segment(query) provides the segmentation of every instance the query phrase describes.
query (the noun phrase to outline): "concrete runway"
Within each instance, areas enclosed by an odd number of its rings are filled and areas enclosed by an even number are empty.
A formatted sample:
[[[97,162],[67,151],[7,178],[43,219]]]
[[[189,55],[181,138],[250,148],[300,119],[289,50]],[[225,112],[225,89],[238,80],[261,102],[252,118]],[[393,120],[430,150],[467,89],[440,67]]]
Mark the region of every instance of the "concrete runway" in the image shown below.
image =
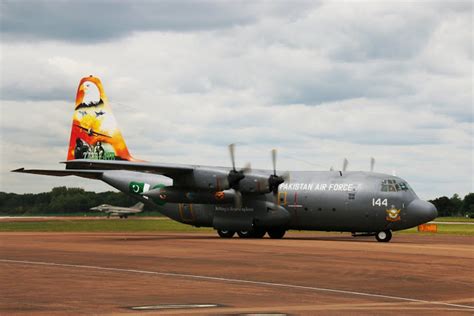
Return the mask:
[[[474,238],[447,235],[425,236],[405,234],[395,236],[390,243],[376,243],[372,237],[354,239],[346,235],[299,233],[289,233],[284,240],[222,239],[210,234],[160,233],[147,234],[87,233],[0,233],[0,314],[57,315],[122,314],[205,315],[210,314],[227,315],[264,314],[312,315],[316,314],[411,315],[474,315]],[[163,308],[163,304],[215,304],[215,307],[193,308],[175,306],[149,311],[150,305]]]

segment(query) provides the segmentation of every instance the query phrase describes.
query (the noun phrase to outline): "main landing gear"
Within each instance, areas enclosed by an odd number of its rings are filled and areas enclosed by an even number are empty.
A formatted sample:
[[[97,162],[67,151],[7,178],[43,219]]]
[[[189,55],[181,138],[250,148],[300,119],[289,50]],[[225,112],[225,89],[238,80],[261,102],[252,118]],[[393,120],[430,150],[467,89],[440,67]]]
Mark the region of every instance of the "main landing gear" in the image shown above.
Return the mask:
[[[267,232],[269,236],[269,237],[273,239],[281,239],[285,235],[286,231],[285,229],[270,229],[267,231],[263,229],[257,228],[255,229],[238,231],[237,234],[240,238],[257,238],[259,239],[264,237]],[[225,230],[217,230],[218,235],[222,238],[231,238],[235,235],[235,231]]]
[[[234,236],[235,232],[236,231],[224,230],[217,230],[218,234],[221,238],[232,238]]]

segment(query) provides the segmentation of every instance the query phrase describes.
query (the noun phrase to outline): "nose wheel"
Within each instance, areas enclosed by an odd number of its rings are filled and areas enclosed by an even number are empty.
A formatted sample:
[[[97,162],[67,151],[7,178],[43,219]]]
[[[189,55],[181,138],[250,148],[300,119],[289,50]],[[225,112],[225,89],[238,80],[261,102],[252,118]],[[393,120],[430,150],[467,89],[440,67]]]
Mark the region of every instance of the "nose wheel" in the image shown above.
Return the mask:
[[[377,241],[380,242],[389,242],[391,240],[392,236],[392,234],[390,230],[387,230],[383,231],[377,232],[375,236]]]

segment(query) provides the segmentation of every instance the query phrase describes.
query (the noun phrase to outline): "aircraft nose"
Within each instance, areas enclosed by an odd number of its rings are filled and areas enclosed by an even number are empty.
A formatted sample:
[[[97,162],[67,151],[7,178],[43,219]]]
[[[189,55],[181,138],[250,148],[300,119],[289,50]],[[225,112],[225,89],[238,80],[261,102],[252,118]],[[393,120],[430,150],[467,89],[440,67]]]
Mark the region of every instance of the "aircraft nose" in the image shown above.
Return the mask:
[[[438,213],[436,208],[432,203],[418,199],[415,199],[408,205],[407,210],[409,214],[413,214],[418,219],[424,223],[428,222],[434,219],[438,216]]]

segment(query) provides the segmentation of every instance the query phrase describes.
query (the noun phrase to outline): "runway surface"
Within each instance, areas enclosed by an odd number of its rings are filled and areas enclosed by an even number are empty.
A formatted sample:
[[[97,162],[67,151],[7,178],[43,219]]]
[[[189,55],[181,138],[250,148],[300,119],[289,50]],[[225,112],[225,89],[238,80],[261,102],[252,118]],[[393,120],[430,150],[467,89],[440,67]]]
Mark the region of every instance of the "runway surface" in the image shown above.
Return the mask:
[[[139,234],[97,233],[0,233],[0,314],[57,315],[76,314],[144,314],[157,313],[166,315],[205,314],[227,315],[264,314],[312,315],[316,314],[335,315],[345,314],[384,315],[402,314],[415,315],[470,315],[474,314],[474,237],[446,236],[395,235],[391,243],[376,243],[372,237],[354,239],[346,235],[290,233],[284,240],[222,239],[210,234],[168,233]]]

